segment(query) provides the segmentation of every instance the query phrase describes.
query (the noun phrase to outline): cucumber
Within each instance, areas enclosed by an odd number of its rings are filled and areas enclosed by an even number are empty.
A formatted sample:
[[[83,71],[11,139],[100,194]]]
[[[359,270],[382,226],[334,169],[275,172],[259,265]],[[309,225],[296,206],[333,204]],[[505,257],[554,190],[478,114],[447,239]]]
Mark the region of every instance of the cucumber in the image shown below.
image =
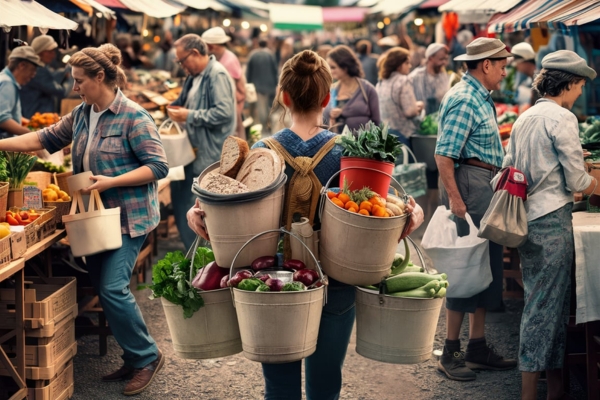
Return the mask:
[[[446,296],[446,289],[445,287],[441,287],[438,292],[433,296],[436,298],[442,298]]]
[[[385,280],[385,282],[387,293],[393,293],[415,289],[425,285],[432,280],[436,280],[440,281],[446,278],[445,274],[433,275],[417,272],[406,272],[401,274],[393,276]]]
[[[416,288],[416,289],[405,291],[393,293],[389,293],[390,296],[396,297],[419,298],[433,298],[435,294],[435,290],[433,288],[431,289],[425,290],[421,288]]]
[[[424,272],[424,268],[420,266],[410,266],[410,265],[405,268],[404,272]]]
[[[405,251],[405,255],[403,256],[400,254],[396,253],[392,266],[391,275],[396,275],[402,273],[408,265],[410,261],[410,252],[408,242],[405,237],[404,241]]]
[[[434,289],[436,293],[440,290],[441,286],[441,281],[440,281],[434,279],[425,285],[420,288],[424,290]]]

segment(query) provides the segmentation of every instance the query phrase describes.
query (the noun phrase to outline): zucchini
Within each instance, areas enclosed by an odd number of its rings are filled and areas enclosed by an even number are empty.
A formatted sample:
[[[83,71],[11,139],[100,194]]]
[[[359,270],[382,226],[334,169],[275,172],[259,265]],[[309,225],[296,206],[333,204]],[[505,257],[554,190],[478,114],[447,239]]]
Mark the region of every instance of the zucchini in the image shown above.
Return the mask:
[[[440,281],[446,279],[446,274],[431,275],[429,274],[418,272],[406,272],[401,274],[395,275],[385,280],[386,292],[391,293],[415,289],[425,285],[432,280],[436,280]]]
[[[436,293],[440,290],[441,286],[441,281],[436,280],[434,279],[425,285],[420,288],[424,290],[434,289]]]
[[[408,272],[424,272],[424,268],[420,266],[410,266],[410,265],[406,267],[404,271],[405,273]]]
[[[392,266],[391,275],[396,275],[402,273],[408,265],[410,261],[410,252],[408,242],[404,237],[405,255],[403,256],[400,254],[396,253]],[[401,258],[402,261],[398,263]]]
[[[446,296],[446,289],[447,288],[443,287],[436,293],[435,293],[434,297],[437,298],[442,298]]]
[[[393,293],[388,294],[394,297],[420,298],[433,298],[435,294],[435,290],[431,289],[425,290],[421,288],[416,288],[416,289],[405,291]]]

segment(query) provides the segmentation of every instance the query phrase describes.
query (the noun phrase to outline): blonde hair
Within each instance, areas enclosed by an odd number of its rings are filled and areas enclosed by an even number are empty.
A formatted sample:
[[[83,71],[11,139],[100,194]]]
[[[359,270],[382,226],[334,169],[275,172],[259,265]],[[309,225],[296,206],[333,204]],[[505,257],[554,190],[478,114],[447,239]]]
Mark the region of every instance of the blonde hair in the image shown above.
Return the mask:
[[[315,52],[308,50],[304,50],[287,61],[284,65],[280,74],[279,87],[279,92],[274,105],[284,106],[282,100],[282,92],[288,93],[293,103],[293,111],[303,114],[320,109],[324,100],[329,93],[333,79],[327,62]],[[282,118],[282,122],[285,115],[285,106]]]
[[[121,61],[121,53],[118,48],[111,44],[104,44],[96,48],[85,48],[73,55],[68,62],[71,66],[79,67],[83,69],[85,74],[90,77],[96,77],[100,72],[104,72],[105,77],[103,82],[110,87],[121,87],[126,84],[127,80],[125,73],[120,67]]]
[[[380,70],[379,75],[380,79],[388,79],[394,71],[397,71],[400,66],[406,62],[410,55],[410,53],[407,49],[400,47],[394,47],[385,53],[380,60]]]

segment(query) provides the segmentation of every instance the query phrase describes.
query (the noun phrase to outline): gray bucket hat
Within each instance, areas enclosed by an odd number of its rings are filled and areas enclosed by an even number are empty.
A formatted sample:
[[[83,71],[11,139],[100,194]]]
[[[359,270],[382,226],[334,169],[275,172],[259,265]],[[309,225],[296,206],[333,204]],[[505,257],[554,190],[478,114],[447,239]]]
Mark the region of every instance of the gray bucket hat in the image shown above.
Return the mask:
[[[39,57],[35,52],[33,48],[29,46],[20,46],[13,49],[9,57],[9,60],[16,59],[22,59],[30,62],[38,66],[42,67],[45,65],[41,61]]]
[[[488,58],[507,58],[512,56],[512,54],[506,50],[506,46],[501,40],[490,38],[477,38],[466,46],[467,53],[454,58],[455,61],[473,61],[482,60]]]
[[[566,72],[592,80],[596,78],[597,74],[595,70],[588,66],[585,60],[573,51],[567,50],[559,50],[546,55],[542,60],[542,68],[552,70],[558,70]]]

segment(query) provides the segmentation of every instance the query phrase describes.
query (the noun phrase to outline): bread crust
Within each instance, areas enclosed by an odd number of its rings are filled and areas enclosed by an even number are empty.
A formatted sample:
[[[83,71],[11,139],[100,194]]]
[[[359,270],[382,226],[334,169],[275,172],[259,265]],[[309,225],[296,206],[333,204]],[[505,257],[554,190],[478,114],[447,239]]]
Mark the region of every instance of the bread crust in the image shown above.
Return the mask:
[[[235,136],[228,136],[224,142],[221,155],[219,170],[221,174],[229,177],[235,179],[246,158],[250,151],[248,143],[244,140]],[[229,147],[231,147],[237,150],[237,154],[231,154]],[[229,160],[235,157],[235,162],[231,163]]]
[[[257,148],[250,151],[236,178],[239,181],[246,185],[250,191],[260,190],[274,182],[281,174],[285,165],[276,152],[270,149],[262,148]]]

